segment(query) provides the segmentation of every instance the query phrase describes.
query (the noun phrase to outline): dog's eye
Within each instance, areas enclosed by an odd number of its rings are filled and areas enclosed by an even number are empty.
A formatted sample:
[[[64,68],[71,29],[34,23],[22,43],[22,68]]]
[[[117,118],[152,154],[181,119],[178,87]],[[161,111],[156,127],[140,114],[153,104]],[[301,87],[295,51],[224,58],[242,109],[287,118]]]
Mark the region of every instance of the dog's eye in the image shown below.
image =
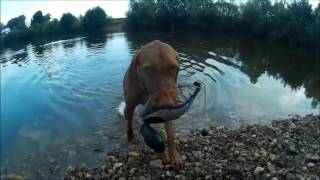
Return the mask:
[[[177,67],[175,66],[170,66],[169,69],[172,70],[176,70]]]

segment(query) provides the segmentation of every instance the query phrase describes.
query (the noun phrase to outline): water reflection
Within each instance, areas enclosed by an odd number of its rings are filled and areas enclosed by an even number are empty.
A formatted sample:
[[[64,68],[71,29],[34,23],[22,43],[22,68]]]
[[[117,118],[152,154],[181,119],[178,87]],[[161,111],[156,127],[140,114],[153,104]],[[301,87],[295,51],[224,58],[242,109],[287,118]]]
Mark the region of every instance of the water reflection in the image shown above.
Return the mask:
[[[107,39],[106,35],[94,35],[96,36],[91,36],[86,38],[85,40],[85,44],[89,54],[87,55],[95,55],[97,53],[104,53],[108,37]]]

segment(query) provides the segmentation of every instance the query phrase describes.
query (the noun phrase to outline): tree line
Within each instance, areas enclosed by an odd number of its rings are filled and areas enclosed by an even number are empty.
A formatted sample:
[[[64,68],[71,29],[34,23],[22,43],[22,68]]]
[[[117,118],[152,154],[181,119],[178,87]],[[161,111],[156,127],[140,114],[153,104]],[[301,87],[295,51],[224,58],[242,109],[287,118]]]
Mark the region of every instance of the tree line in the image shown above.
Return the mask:
[[[130,8],[127,14],[127,19],[126,23],[128,27],[135,28],[139,27],[144,28],[171,29],[198,29],[222,32],[234,32],[256,37],[276,40],[292,44],[312,47],[316,47],[320,45],[320,2],[314,10],[307,0],[282,0],[276,0],[272,4],[270,0],[249,0],[239,5],[235,4],[233,0],[151,0],[130,0]]]
[[[9,20],[6,25],[0,23],[0,45],[3,46],[9,44],[13,44],[19,41],[26,41],[35,38],[47,36],[79,33],[83,32],[88,33],[100,31],[104,29],[110,23],[111,19],[102,8],[98,7],[87,10],[84,16],[80,15],[79,17],[76,17],[70,13],[64,13],[59,20],[55,18],[52,19],[50,14],[44,15],[40,10],[35,13],[32,18],[29,26],[26,25],[26,16],[22,15],[16,17]]]

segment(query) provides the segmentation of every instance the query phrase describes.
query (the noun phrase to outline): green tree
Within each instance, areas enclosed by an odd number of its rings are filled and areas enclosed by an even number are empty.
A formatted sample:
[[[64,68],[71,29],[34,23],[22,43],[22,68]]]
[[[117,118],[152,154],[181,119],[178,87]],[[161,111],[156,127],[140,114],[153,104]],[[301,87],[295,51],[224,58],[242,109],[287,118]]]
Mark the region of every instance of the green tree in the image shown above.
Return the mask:
[[[39,25],[42,25],[47,22],[51,19],[51,15],[49,13],[44,16],[43,17],[42,10],[41,12],[40,10],[36,12],[33,16],[31,20],[31,27]]]
[[[59,21],[56,19],[51,20],[53,21],[49,21],[45,23],[44,24],[42,29],[42,33],[45,35],[53,35],[58,34],[60,29],[59,28]]]
[[[24,15],[20,15],[20,16],[13,18],[8,21],[7,26],[10,30],[11,32],[19,30],[23,30],[27,29],[26,22],[25,24],[26,17]]]
[[[68,33],[72,33],[81,31],[81,25],[78,19],[70,13],[64,13],[60,19],[59,27],[61,31],[61,32]]]
[[[87,32],[102,30],[100,29],[104,28],[107,23],[107,15],[103,9],[98,6],[98,7],[93,8],[87,11],[83,17],[82,18],[82,25],[85,31],[89,31]]]
[[[271,27],[270,25],[271,32],[269,33],[269,37],[276,40],[284,40],[288,39],[288,24],[291,18],[290,12],[289,11],[286,7],[285,3],[281,1],[279,2],[275,2],[272,8],[271,17]]]
[[[242,7],[242,29],[247,32],[255,36],[264,37],[266,36],[269,31],[270,23],[271,25],[272,6],[271,2],[268,0],[248,0]]]
[[[309,31],[306,29],[310,28],[311,22],[315,20],[312,14],[312,8],[310,4],[309,4],[307,0],[298,0],[300,1],[295,1],[287,7],[290,12],[291,17],[288,26],[288,32],[287,30],[288,36],[288,41],[289,39],[291,43],[297,43],[301,44],[307,40],[308,38],[306,35],[306,31]]]

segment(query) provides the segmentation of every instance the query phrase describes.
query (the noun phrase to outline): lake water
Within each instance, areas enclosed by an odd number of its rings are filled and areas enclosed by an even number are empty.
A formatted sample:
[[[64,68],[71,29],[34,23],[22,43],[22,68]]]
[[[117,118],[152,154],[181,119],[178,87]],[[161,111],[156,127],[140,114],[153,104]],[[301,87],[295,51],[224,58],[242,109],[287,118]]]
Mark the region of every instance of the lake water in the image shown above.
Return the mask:
[[[204,91],[200,92],[191,110],[175,123],[177,131],[184,129],[190,130],[205,127],[209,125],[221,125],[232,128],[237,127],[244,123],[267,123],[274,119],[283,118],[293,115],[319,114],[320,86],[320,61],[319,54],[314,54],[298,48],[290,48],[282,45],[243,38],[196,33],[171,33],[142,32],[138,33],[118,33],[71,39],[22,45],[18,48],[1,49],[1,76],[1,174],[20,174],[28,177],[43,176],[55,177],[70,165],[81,164],[89,166],[101,164],[104,156],[100,151],[125,151],[130,144],[126,140],[126,131],[125,120],[117,113],[117,108],[123,99],[122,94],[122,79],[134,52],[146,43],[156,39],[169,43],[179,52],[181,63],[179,80],[192,82],[199,79],[206,84],[206,109],[204,114]],[[137,124],[135,130],[135,135],[139,137]]]

